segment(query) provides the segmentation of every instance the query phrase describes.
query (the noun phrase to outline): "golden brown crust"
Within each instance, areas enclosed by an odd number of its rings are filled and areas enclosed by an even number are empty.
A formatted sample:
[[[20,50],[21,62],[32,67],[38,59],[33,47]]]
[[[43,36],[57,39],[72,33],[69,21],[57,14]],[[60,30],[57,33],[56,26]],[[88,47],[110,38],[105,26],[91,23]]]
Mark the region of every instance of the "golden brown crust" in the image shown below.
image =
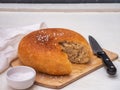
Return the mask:
[[[71,42],[79,43],[83,45],[87,50],[88,48],[88,54],[90,53],[89,50],[90,49],[88,44],[84,37],[77,33],[73,31],[67,29],[59,28],[46,28],[48,29],[43,29],[32,32],[24,37],[21,41],[19,45],[18,51],[18,55],[21,61],[24,65],[27,65],[32,67],[38,71],[53,75],[63,75],[70,74],[72,70],[72,66],[70,60],[69,62],[67,54],[62,51],[62,48],[60,44],[59,43],[64,41]]]

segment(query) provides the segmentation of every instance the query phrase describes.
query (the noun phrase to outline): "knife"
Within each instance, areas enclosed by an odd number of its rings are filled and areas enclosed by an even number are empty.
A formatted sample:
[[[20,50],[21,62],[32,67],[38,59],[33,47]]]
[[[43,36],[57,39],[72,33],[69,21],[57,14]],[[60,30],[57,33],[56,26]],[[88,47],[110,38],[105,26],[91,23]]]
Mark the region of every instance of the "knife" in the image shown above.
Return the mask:
[[[91,47],[94,54],[95,55],[98,57],[100,57],[105,65],[107,69],[107,73],[111,75],[115,75],[117,71],[116,67],[114,65],[108,56],[103,50],[96,40],[91,36],[89,36],[89,42]]]

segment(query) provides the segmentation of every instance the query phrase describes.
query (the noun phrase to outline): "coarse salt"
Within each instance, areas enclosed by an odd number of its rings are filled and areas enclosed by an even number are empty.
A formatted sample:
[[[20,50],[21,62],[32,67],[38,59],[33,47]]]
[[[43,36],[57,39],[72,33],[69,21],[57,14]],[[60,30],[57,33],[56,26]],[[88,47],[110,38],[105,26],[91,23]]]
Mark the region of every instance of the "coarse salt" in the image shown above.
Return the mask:
[[[20,72],[18,73],[14,73],[9,76],[9,78],[13,79],[14,80],[20,81],[27,80],[34,76],[34,73],[32,72]]]

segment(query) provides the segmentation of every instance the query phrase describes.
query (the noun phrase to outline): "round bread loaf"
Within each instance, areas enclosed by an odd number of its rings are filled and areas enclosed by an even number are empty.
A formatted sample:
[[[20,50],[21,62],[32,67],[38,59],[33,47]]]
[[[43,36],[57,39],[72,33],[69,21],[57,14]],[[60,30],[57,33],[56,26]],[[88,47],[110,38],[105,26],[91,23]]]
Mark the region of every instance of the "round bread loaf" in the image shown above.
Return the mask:
[[[53,75],[66,75],[71,73],[72,71],[72,63],[78,63],[76,64],[82,63],[86,63],[89,61],[90,57],[90,49],[89,45],[83,36],[79,34],[78,33],[71,30],[60,28],[46,28],[48,29],[43,29],[32,32],[27,35],[23,38],[19,44],[18,51],[18,55],[21,62],[25,65],[33,67],[36,70],[45,73]]]

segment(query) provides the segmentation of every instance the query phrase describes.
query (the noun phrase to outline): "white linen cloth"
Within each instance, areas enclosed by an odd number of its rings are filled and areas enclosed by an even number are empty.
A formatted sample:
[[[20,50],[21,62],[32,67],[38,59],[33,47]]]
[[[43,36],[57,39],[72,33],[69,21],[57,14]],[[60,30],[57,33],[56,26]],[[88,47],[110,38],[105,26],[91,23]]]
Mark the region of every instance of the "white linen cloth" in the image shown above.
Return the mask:
[[[21,39],[27,34],[35,30],[42,28],[46,28],[46,24],[44,23],[40,23],[42,24],[36,24],[22,27],[12,28],[4,29],[0,28],[0,73],[4,72],[9,66],[11,61],[13,61],[16,57],[17,59],[17,51],[18,45]]]

